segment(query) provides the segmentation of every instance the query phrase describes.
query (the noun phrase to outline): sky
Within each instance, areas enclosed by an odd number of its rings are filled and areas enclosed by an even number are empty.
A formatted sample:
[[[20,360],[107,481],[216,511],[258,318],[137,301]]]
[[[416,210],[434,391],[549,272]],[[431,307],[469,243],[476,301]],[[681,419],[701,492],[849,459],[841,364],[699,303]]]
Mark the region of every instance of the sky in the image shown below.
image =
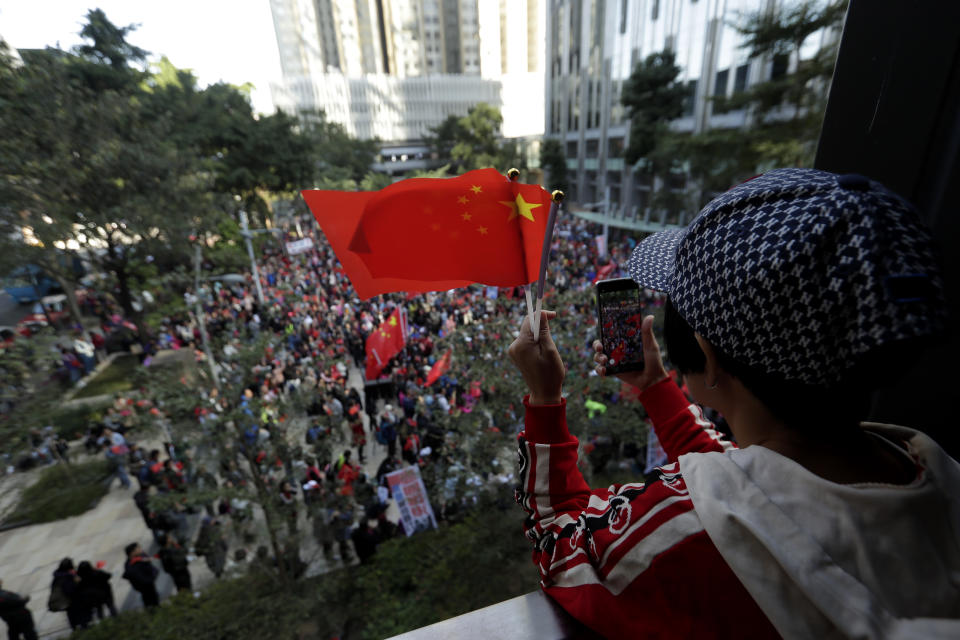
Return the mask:
[[[268,0],[0,0],[0,36],[15,48],[41,48],[58,45],[65,50],[80,42],[79,33],[88,9],[101,8],[113,23],[122,26],[133,24],[141,25],[126,38],[133,44],[149,51],[153,61],[165,54],[178,68],[191,69],[202,86],[220,81],[236,84],[252,83],[254,87],[251,98],[255,110],[262,113],[274,112],[268,83],[279,81],[281,77],[279,57]]]

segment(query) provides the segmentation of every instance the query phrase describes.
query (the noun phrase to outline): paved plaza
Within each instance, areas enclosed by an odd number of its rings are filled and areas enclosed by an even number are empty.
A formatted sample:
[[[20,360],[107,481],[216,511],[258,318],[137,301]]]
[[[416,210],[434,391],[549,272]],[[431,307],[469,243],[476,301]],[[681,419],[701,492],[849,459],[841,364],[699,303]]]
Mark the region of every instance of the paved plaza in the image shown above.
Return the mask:
[[[124,611],[141,608],[141,598],[122,577],[126,544],[139,541],[150,556],[158,550],[132,498],[135,488],[123,489],[115,479],[109,491],[95,508],[80,515],[55,522],[23,527],[0,533],[0,575],[4,589],[31,596],[29,605],[40,637],[53,638],[68,636],[70,632],[66,612],[49,612],[47,608],[53,572],[64,557],[72,558],[75,564],[86,559],[92,563],[105,562],[104,570],[114,574],[111,581],[118,609]],[[307,575],[316,575],[342,565],[337,561],[328,564],[312,535],[301,503],[298,528],[302,536],[301,558],[309,564]],[[368,433],[367,456],[363,469],[371,479],[386,454],[386,448],[376,443],[372,435]],[[190,565],[194,588],[201,591],[215,579],[202,558],[196,558]],[[163,600],[175,591],[172,579],[160,568],[159,561],[153,561],[160,571],[156,586]],[[195,540],[202,514],[196,514],[189,517],[191,540]],[[362,391],[362,378],[358,369],[351,367],[349,383]],[[301,420],[303,426],[290,430],[291,441],[302,442],[307,423]],[[241,546],[235,536],[230,535],[229,557]],[[398,515],[396,506],[391,502],[387,517],[396,522]],[[244,570],[230,560],[227,565],[227,574]],[[346,429],[341,448],[349,448],[350,436]],[[4,490],[10,489],[12,477],[4,479]],[[255,549],[247,548],[247,558],[252,558]],[[159,442],[143,442],[147,446],[159,446]],[[369,429],[368,419],[364,413],[364,425]]]

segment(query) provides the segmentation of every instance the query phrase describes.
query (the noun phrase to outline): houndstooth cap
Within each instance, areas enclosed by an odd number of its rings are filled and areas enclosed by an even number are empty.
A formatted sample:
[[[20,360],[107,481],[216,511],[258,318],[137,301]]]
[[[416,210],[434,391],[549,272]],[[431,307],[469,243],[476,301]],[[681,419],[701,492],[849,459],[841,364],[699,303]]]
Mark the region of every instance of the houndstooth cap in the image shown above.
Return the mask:
[[[669,293],[676,309],[697,332],[740,362],[781,379],[819,385],[837,383],[859,358],[882,344],[939,333],[946,328],[946,306],[932,241],[911,205],[876,182],[858,175],[837,175],[813,169],[777,169],[738,186],[712,200],[685,229],[663,231],[646,238],[634,250],[627,264],[628,272],[641,286]]]

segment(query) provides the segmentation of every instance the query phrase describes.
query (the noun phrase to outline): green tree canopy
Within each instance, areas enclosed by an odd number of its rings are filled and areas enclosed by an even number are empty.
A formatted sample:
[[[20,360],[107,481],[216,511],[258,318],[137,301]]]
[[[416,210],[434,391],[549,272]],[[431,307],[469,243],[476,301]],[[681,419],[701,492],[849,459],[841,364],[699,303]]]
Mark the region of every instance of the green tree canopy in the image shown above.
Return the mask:
[[[540,164],[547,175],[546,183],[550,190],[558,189],[567,192],[567,166],[562,143],[558,140],[550,138],[545,138],[542,143],[540,150]]]
[[[727,98],[715,98],[714,110],[744,109],[747,115],[748,125],[741,129],[709,130],[697,135],[675,135],[654,154],[663,162],[687,163],[689,169],[708,193],[720,191],[749,176],[779,166],[812,166],[836,56],[836,41],[829,41],[809,59],[801,59],[801,49],[811,36],[822,30],[840,28],[845,15],[847,0],[805,0],[798,3],[741,15],[735,27],[745,38],[742,48],[748,51],[752,60],[772,62],[773,71],[769,78]]]
[[[499,109],[486,103],[480,103],[470,108],[465,117],[450,116],[438,126],[432,129],[433,135],[428,140],[428,144],[441,161],[449,166],[449,173],[457,175],[474,169],[492,167],[504,172],[511,167],[516,167],[522,171],[526,169],[526,161],[520,147],[515,141],[501,139],[502,114]]]
[[[681,115],[686,91],[677,79],[681,70],[675,62],[675,55],[670,49],[650,55],[636,65],[631,75],[624,84],[621,100],[630,115],[630,129],[629,144],[625,152],[625,159],[631,164],[650,155],[667,130],[670,121]]]

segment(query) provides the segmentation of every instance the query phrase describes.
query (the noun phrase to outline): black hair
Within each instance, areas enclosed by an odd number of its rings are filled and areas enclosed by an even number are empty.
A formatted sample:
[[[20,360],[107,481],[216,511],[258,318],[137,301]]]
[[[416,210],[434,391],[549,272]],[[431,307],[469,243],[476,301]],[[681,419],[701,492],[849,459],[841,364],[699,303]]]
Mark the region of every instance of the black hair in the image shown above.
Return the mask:
[[[128,558],[129,558],[138,545],[138,543],[134,542],[129,544],[125,547],[125,552]]]
[[[83,561],[78,564],[77,570],[77,574],[82,578],[88,577],[93,572],[93,568],[89,561]]]
[[[65,571],[71,571],[74,569],[74,565],[72,559],[68,558],[63,558],[58,567],[58,571],[64,572]]]
[[[777,418],[789,427],[810,433],[830,431],[835,433],[837,428],[855,428],[869,413],[872,391],[883,382],[891,382],[895,368],[891,363],[902,360],[907,351],[916,346],[916,342],[894,344],[874,351],[862,358],[850,368],[841,381],[832,385],[814,385],[783,379],[740,362],[712,343],[720,367],[728,374],[738,379]],[[670,362],[683,374],[705,372],[706,357],[695,337],[695,331],[676,309],[669,297],[665,303],[664,324],[664,338]]]

